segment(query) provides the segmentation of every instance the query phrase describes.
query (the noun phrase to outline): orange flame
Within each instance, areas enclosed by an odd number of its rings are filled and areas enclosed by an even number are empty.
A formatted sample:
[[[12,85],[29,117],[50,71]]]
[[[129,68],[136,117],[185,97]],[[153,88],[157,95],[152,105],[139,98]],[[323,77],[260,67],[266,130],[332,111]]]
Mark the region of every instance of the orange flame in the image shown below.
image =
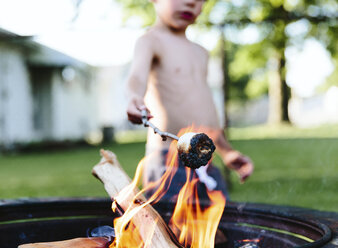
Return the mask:
[[[151,223],[142,223],[147,225],[147,228],[142,228],[142,232],[138,227],[142,224],[139,219],[137,213],[142,215],[143,207],[151,203],[148,199],[148,202],[142,195],[142,191],[137,192],[137,188],[140,181],[144,165],[144,159],[142,159],[139,164],[136,171],[134,178],[130,185],[124,188],[115,199],[117,203],[118,202],[131,202],[130,206],[120,206],[124,209],[126,209],[123,216],[114,219],[114,223],[115,233],[116,236],[114,242],[110,246],[111,248],[148,247],[150,246],[150,242],[152,238],[152,234],[154,233],[154,228],[156,224],[156,220]],[[116,212],[116,203],[114,202],[112,206],[113,211]],[[130,197],[134,197],[131,200]]]
[[[259,243],[262,239],[263,238],[257,238],[253,239],[246,239],[240,240],[237,242],[246,243],[255,243],[255,244]]]
[[[177,236],[180,243],[186,246],[190,245],[191,248],[206,247],[214,247],[214,240],[219,222],[225,205],[225,199],[223,196],[222,192],[217,191],[208,193],[209,198],[211,199],[212,205],[203,211],[198,198],[197,189],[197,185],[198,179],[194,179],[191,181],[186,183],[180,192],[174,213],[170,223],[171,228]]]
[[[185,246],[190,246],[191,248],[214,247],[214,242],[218,225],[222,215],[226,200],[223,194],[219,191],[207,192],[211,205],[204,209],[201,207],[197,191],[197,184],[200,180],[194,176],[191,180],[192,171],[190,168],[186,168],[187,181],[179,192],[178,198],[172,218],[169,224],[180,243]],[[167,169],[159,181],[147,185],[143,190],[138,193],[134,199],[130,201],[134,203],[136,199],[142,198],[142,193],[146,191],[156,189],[155,193],[146,201],[140,205],[134,204],[122,207],[126,210],[123,216],[114,220],[114,224],[116,237],[110,248],[138,247],[149,247],[155,225],[147,227],[147,233],[141,233],[133,217],[148,204],[158,202],[167,191],[174,176],[178,168],[178,162],[177,141],[173,141],[170,146],[167,159]],[[115,200],[119,203],[119,197],[126,197],[137,188],[140,182],[144,164],[146,158],[139,162],[135,175],[131,184],[123,190]],[[192,132],[194,128],[190,127],[180,131],[178,135],[179,137],[187,132]]]

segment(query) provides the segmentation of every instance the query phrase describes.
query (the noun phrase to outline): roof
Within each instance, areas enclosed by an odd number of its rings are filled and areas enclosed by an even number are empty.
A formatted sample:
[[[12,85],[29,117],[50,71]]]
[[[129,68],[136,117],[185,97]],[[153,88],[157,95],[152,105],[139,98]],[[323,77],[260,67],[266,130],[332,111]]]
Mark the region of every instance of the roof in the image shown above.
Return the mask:
[[[0,28],[0,41],[11,44],[13,46],[19,47],[20,49],[24,49],[29,52],[26,54],[27,61],[30,65],[37,66],[46,66],[50,67],[51,66],[60,67],[71,66],[79,68],[84,68],[89,65],[84,62],[79,60],[59,51],[39,43],[35,41],[33,36],[22,36],[5,29]]]
[[[0,40],[5,39],[11,38],[15,38],[20,37],[20,36],[14,33],[9,31],[2,28],[0,28]]]
[[[31,41],[35,49],[34,50],[28,57],[27,60],[30,65],[45,66],[55,66],[59,67],[70,66],[81,68],[87,67],[88,65],[86,63],[76,59],[68,55],[56,50],[39,43],[35,41]]]

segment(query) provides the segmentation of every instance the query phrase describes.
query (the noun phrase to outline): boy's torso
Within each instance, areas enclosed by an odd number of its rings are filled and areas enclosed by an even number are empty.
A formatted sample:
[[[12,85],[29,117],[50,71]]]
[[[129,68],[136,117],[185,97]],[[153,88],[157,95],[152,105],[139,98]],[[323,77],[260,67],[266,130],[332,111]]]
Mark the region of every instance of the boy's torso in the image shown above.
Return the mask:
[[[170,132],[177,134],[180,129],[189,126],[193,124],[197,126],[206,126],[214,128],[219,128],[218,120],[210,89],[207,84],[208,55],[205,49],[191,42],[184,37],[177,36],[169,32],[160,31],[155,29],[149,31],[147,35],[151,35],[154,42],[155,57],[152,64],[146,96],[145,98],[146,104],[154,117],[151,121],[161,130]],[[170,142],[162,142],[159,136],[149,132],[148,135],[148,146],[167,148]]]

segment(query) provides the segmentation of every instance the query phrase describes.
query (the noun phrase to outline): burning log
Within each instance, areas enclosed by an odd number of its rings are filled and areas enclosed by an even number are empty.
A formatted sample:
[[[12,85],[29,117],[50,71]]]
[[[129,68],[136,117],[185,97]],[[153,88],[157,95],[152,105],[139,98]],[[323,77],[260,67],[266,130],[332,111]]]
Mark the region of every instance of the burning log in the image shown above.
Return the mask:
[[[100,237],[97,237],[93,238],[77,238],[68,240],[51,242],[35,243],[20,245],[19,244],[18,248],[72,248],[76,247],[87,248],[104,248],[108,247],[109,241],[107,238]]]
[[[114,153],[109,151],[101,150],[102,159],[99,164],[95,165],[92,171],[92,174],[102,181],[107,192],[117,205],[125,211],[131,209],[135,209],[143,205],[132,218],[133,223],[138,229],[143,242],[147,244],[151,244],[151,247],[159,248],[178,247],[183,247],[174,239],[176,239],[167,225],[162,218],[152,206],[148,204],[143,204],[147,201],[144,196],[140,194],[136,185],[131,184],[131,180],[121,167]]]

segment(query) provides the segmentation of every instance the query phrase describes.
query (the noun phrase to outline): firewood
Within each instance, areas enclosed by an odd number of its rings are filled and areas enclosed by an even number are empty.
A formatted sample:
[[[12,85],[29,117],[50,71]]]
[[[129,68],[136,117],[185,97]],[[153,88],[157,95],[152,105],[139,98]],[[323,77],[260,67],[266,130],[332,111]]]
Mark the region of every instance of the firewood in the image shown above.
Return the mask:
[[[18,248],[104,248],[108,247],[110,241],[106,238],[100,237],[94,237],[92,238],[78,238],[67,240],[51,242],[34,243],[19,245]]]
[[[93,169],[92,174],[102,181],[106,190],[110,197],[116,201],[121,208],[125,211],[131,206],[133,208],[138,207],[146,201],[144,195],[139,195],[139,189],[135,186],[131,188],[131,180],[121,167],[114,153],[110,151],[101,150],[102,159],[99,164],[95,165]],[[182,247],[175,239],[172,235],[171,231],[160,215],[158,213],[152,206],[147,204],[134,215],[132,220],[134,224],[138,229],[143,241],[148,243],[147,237],[151,237],[150,243],[152,248],[159,248]],[[133,199],[138,195],[136,200]],[[149,233],[153,231],[153,234]]]

